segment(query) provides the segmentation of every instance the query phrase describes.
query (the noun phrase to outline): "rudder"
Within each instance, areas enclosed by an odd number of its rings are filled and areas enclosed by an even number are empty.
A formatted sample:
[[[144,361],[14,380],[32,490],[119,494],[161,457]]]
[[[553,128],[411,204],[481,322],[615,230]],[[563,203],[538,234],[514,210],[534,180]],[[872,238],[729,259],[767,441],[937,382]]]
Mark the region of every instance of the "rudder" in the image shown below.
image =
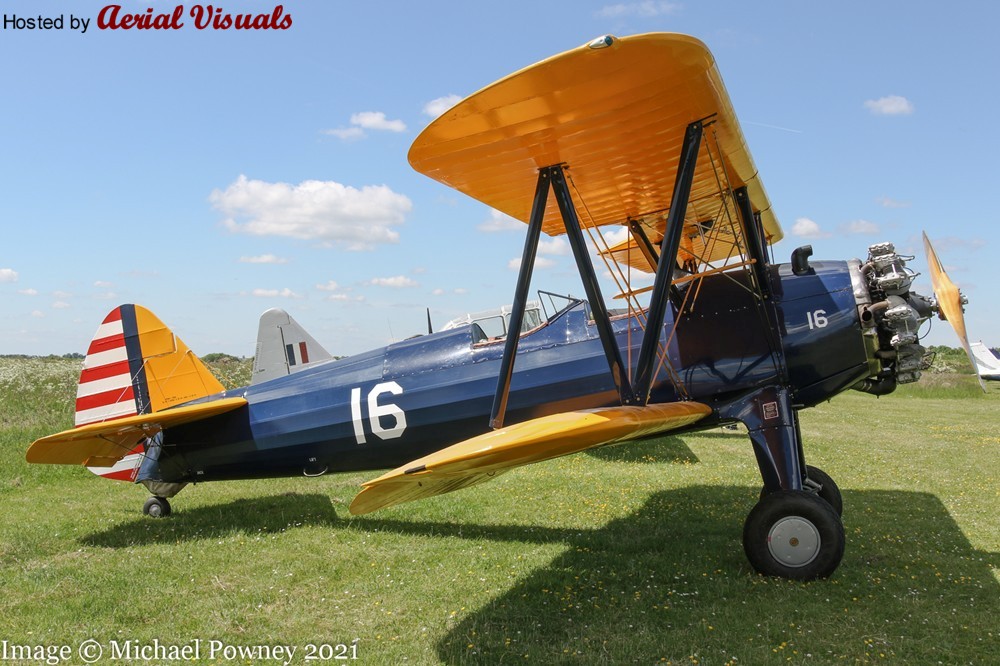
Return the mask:
[[[101,323],[88,349],[79,380],[74,421],[76,427],[158,411],[193,400],[222,392],[224,388],[184,342],[150,311],[140,305],[126,304],[114,309]],[[120,480],[133,481],[143,458],[141,443],[112,465],[88,468],[97,475]]]

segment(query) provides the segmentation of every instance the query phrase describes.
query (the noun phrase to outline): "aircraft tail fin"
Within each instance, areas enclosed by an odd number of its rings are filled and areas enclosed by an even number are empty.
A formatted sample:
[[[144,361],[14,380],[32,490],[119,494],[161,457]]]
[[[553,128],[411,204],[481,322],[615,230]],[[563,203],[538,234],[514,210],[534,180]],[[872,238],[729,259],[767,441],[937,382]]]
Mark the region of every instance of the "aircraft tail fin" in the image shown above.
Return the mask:
[[[987,346],[980,341],[969,344],[977,365],[976,370],[980,376],[992,378],[1000,377],[1000,360],[990,350]]]
[[[115,309],[104,319],[91,343],[83,365],[78,386],[75,417],[76,426],[154,412],[224,391],[224,387],[184,342],[150,311],[139,305],[126,304]]]
[[[141,306],[126,303],[111,311],[100,325],[88,349],[79,380],[74,421],[77,427],[156,412],[189,401],[222,392],[224,388],[208,369],[181,340],[152,313]],[[132,481],[143,457],[142,445],[138,444],[109,457],[103,457],[99,463],[88,467],[96,474],[109,478]]]
[[[315,364],[331,360],[333,357],[284,310],[273,308],[263,313],[259,323],[258,336],[251,383],[253,385],[297,372]]]

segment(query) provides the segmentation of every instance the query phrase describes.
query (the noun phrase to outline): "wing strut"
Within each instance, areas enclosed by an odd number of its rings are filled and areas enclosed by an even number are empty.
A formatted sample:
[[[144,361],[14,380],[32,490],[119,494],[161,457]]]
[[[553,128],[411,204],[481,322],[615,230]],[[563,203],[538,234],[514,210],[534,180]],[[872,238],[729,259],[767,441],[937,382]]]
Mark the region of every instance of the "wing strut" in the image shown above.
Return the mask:
[[[772,300],[773,289],[768,272],[767,241],[759,215],[754,214],[746,186],[735,189],[733,193],[744,232],[748,254],[754,261],[752,269],[759,293],[764,301]],[[780,329],[775,320],[773,309],[764,306],[761,310],[766,337],[784,386],[788,383],[787,366],[782,343]]]
[[[503,426],[514,362],[530,285],[531,276],[537,251],[550,185],[550,175],[547,168],[539,171],[526,240],[522,256],[512,309],[490,421],[491,428],[498,429]]]
[[[752,269],[758,283],[758,287],[764,299],[767,300],[771,298],[771,287],[767,272],[766,238],[759,217],[754,215],[746,186],[735,189],[734,194],[740,218],[743,224],[749,255],[755,262]]]
[[[593,315],[614,382],[623,405],[632,403],[633,395],[627,372],[621,358],[609,317],[568,186],[562,165],[557,164],[540,169],[516,289],[492,412],[490,424],[494,430],[503,426],[517,346],[533,268],[550,186],[553,190]]]
[[[638,248],[645,258],[649,265],[655,268],[658,264],[659,257],[655,248],[649,239],[642,226],[636,219],[628,219],[628,225],[630,230],[637,243]]]
[[[703,129],[703,122],[699,120],[688,125],[683,142],[663,240],[661,246],[650,304],[635,374],[635,401],[642,406],[647,403],[652,381],[654,363],[666,312],[668,297],[679,247]]]
[[[629,380],[614,334],[604,300],[568,187],[562,165],[551,166],[553,188],[567,234],[587,296],[594,319],[621,403],[625,405],[632,404],[634,395]]]

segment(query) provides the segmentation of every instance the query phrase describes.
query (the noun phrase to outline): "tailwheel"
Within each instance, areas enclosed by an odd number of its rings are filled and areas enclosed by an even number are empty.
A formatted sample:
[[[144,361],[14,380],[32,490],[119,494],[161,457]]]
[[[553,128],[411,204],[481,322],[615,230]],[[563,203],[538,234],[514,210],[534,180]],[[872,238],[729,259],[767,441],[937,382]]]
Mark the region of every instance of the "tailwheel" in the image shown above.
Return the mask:
[[[782,490],[765,495],[748,514],[744,528],[743,539],[746,556],[755,570],[763,574],[798,580],[810,580],[829,576],[836,570],[844,554],[845,536],[842,522],[833,507],[824,499],[807,491],[790,491]]]
[[[154,518],[166,517],[170,515],[171,511],[171,507],[167,499],[162,497],[154,496],[146,500],[143,507],[143,513]]]

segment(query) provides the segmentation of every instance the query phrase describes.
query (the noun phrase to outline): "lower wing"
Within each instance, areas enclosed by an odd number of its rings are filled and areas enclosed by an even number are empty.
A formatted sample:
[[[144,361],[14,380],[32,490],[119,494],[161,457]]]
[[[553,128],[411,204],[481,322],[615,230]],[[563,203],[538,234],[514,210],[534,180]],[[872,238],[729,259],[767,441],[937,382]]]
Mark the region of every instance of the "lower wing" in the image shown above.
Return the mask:
[[[363,489],[350,504],[351,514],[363,514],[397,504],[442,494],[484,482],[507,470],[530,463],[542,461],[596,447],[678,429],[696,422],[711,413],[711,407],[697,402],[680,402],[643,406],[622,406],[566,412],[530,420],[471,438],[414,461],[363,484]]]

